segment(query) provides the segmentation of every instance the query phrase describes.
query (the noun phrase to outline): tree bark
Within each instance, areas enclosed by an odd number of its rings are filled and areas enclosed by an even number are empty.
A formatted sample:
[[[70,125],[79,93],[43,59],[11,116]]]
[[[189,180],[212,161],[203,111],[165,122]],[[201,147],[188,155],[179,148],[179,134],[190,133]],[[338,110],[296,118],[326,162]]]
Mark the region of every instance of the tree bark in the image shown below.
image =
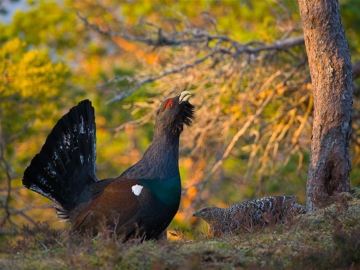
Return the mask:
[[[312,82],[312,88],[314,99],[314,113],[311,148],[311,160],[309,168],[307,184],[307,208],[311,211],[324,206],[331,201],[331,197],[341,192],[349,191],[350,187],[349,175],[351,168],[349,153],[349,142],[351,131],[352,97],[353,93],[352,86],[352,70],[349,50],[341,22],[339,11],[339,5],[337,0],[298,0],[303,26],[305,43]]]

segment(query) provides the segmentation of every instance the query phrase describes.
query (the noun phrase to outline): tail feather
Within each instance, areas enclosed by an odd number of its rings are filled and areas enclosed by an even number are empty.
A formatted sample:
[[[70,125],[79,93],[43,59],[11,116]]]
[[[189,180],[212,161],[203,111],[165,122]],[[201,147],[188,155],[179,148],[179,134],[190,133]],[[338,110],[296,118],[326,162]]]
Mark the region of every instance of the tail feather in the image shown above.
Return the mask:
[[[28,188],[45,196],[61,205],[64,210],[70,210],[76,206],[82,199],[80,195],[83,191],[93,183],[97,181],[95,173],[96,149],[96,132],[94,110],[89,100],[84,100],[74,107],[65,115],[59,120],[47,138],[40,152],[33,159],[29,167],[25,170],[23,178],[23,185]]]

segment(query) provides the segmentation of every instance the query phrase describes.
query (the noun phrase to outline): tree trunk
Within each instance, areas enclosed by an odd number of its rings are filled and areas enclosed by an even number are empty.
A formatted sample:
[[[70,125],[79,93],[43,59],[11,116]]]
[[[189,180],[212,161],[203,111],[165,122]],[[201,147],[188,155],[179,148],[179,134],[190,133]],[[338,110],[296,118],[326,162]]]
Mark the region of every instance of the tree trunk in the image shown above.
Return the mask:
[[[349,153],[349,142],[351,131],[352,97],[352,74],[349,50],[340,18],[338,0],[298,0],[303,25],[304,37],[311,77],[314,100],[314,113],[311,150],[311,160],[309,168],[307,184],[307,208],[311,211],[317,208],[324,206],[331,201],[331,197],[341,192],[349,191],[350,186],[349,175],[351,168]]]

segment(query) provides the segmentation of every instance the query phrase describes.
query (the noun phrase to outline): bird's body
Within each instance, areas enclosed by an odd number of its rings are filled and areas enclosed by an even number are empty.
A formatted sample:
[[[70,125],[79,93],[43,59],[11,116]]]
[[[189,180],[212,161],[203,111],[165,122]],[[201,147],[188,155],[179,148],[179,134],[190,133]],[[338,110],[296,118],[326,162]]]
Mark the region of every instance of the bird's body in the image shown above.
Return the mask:
[[[89,228],[92,234],[105,229],[113,231],[127,239],[131,237],[145,237],[145,239],[156,239],[166,228],[178,210],[181,190],[180,179],[150,180],[142,179],[138,180],[122,178],[113,179],[100,181],[93,186],[94,194],[91,201],[82,204],[73,210],[73,216],[69,217],[73,226],[73,230],[80,232],[89,232]],[[100,194],[96,195],[97,191]]]
[[[95,174],[95,127],[94,110],[89,101],[83,101],[69,111],[56,125],[48,137],[40,153],[36,155],[24,173],[23,184],[27,187],[51,199],[57,203],[59,216],[70,220],[73,231],[95,234],[104,229],[114,232],[126,240],[133,237],[139,237],[143,239],[157,239],[169,224],[179,208],[181,192],[181,183],[178,165],[179,137],[184,124],[190,125],[193,115],[193,106],[187,101],[189,97],[188,91],[184,91],[181,95],[165,101],[158,110],[153,141],[140,160],[116,178],[98,181]]]
[[[280,223],[297,215],[305,212],[305,208],[297,203],[294,196],[271,196],[263,198],[245,201],[231,206],[228,208],[223,208],[211,207],[202,209],[194,213],[194,216],[202,218],[209,224],[211,233],[216,236],[228,233],[235,233],[241,231],[250,231],[256,228],[264,227],[273,224]]]

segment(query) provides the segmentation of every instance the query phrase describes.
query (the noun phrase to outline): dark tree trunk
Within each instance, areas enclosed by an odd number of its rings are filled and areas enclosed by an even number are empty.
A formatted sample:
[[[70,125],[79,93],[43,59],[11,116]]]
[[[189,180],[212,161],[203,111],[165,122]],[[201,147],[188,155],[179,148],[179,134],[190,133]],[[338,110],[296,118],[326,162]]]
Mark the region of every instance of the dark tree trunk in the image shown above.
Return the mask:
[[[304,36],[312,82],[312,87],[314,99],[314,115],[312,135],[311,158],[308,175],[307,188],[307,208],[311,211],[322,206],[331,201],[331,197],[341,192],[348,191],[350,187],[349,176],[351,165],[349,154],[349,142],[351,131],[352,97],[352,74],[349,50],[340,18],[338,0],[298,0],[303,26]]]

